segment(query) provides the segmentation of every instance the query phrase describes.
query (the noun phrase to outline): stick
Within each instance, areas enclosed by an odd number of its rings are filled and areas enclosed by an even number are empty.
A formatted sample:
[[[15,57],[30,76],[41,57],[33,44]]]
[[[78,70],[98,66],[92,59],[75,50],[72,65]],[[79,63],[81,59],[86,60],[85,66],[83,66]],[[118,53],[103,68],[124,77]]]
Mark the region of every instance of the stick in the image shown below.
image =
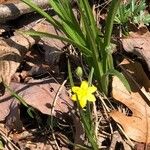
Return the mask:
[[[0,7],[0,23],[3,23],[9,20],[11,20],[15,19],[24,14],[29,13],[33,11],[29,6],[22,2],[18,2],[20,3],[12,4],[14,3],[5,4],[1,4]],[[43,8],[47,8],[48,6],[48,0],[31,0],[35,3],[40,7]]]

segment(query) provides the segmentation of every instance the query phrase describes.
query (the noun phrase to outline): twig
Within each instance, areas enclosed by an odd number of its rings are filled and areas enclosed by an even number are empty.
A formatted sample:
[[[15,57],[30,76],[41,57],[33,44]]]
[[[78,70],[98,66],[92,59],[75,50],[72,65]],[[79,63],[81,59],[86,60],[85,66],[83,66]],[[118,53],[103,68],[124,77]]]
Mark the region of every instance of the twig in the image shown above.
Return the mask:
[[[95,101],[93,104],[93,110],[95,118],[95,131],[96,139],[98,136],[98,128],[99,124],[97,112],[96,107]]]
[[[17,150],[21,150],[12,142],[11,141],[3,132],[0,128],[0,133],[3,137],[4,138],[11,144],[12,144],[12,146]]]
[[[53,129],[53,115],[55,110],[55,106],[59,95],[62,89],[67,81],[66,79],[61,86],[60,86],[56,95],[53,101],[51,112],[51,122],[50,120],[51,124],[52,134],[53,138],[58,150],[60,150],[58,143],[57,143],[55,135]]]
[[[128,136],[117,122],[116,123],[117,125],[120,130],[125,137],[128,141],[131,146],[134,147],[134,144],[133,143]],[[98,96],[101,100],[106,111],[107,112],[109,113],[110,111],[110,109],[104,101],[101,95],[97,92]],[[112,128],[110,124],[111,133],[112,132]],[[106,96],[105,99],[107,99],[108,100]],[[107,114],[107,113],[106,112],[106,114]]]

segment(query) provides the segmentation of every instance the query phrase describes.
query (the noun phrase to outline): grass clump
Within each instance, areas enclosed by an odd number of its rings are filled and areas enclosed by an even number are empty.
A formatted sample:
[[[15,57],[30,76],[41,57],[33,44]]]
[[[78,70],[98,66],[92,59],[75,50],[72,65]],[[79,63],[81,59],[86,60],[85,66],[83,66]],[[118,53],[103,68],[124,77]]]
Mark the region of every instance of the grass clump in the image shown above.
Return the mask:
[[[129,23],[140,25],[144,25],[143,24],[148,26],[150,22],[150,14],[146,13],[146,1],[144,0],[136,1],[138,0],[129,0],[129,2],[122,2],[119,7],[117,11],[117,13],[114,20],[115,24],[121,25],[122,26],[122,30],[128,32],[128,27]]]
[[[30,6],[44,17],[53,25],[64,33],[65,36],[61,36],[53,35],[48,33],[29,31],[25,33],[32,35],[33,36],[42,36],[40,37],[46,36],[52,38],[61,39],[59,40],[65,41],[73,45],[80,50],[90,68],[93,67],[94,69],[94,76],[98,83],[98,89],[102,92],[107,95],[108,94],[109,76],[111,74],[116,75],[121,79],[128,89],[129,89],[129,87],[123,75],[114,69],[112,54],[110,46],[110,42],[113,24],[114,18],[120,3],[120,0],[113,0],[110,7],[106,23],[104,38],[102,38],[98,35],[102,34],[98,27],[97,26],[89,4],[87,0],[77,0],[77,2],[81,18],[81,26],[80,24],[77,20],[72,8],[70,0],[53,0],[49,1],[49,2],[51,6],[59,17],[59,20],[56,20],[37,6],[30,0],[21,0]]]

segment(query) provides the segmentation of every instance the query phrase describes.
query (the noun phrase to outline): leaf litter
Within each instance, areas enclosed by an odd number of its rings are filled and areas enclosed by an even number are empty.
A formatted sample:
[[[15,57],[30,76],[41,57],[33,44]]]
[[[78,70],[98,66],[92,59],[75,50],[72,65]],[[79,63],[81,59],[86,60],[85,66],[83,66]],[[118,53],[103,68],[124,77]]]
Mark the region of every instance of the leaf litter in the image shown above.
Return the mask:
[[[72,102],[69,97],[65,87],[63,87],[56,102],[54,109],[54,114],[52,114],[51,108],[53,107],[53,102],[58,91],[61,85],[52,80],[42,79],[37,80],[32,78],[34,75],[38,75],[47,72],[47,68],[50,72],[51,68],[48,66],[53,66],[55,69],[55,63],[57,64],[63,51],[60,51],[65,47],[66,43],[63,43],[57,40],[43,38],[38,44],[42,45],[42,49],[44,49],[44,54],[40,60],[36,60],[36,55],[33,56],[32,50],[27,47],[28,51],[25,57],[21,55],[17,65],[16,61],[13,67],[14,71],[7,75],[6,83],[10,83],[10,87],[15,91],[21,96],[23,97],[27,104],[31,106],[39,111],[44,114],[48,115],[54,115],[54,117],[63,118],[62,114],[67,114],[68,118],[71,112],[73,106]],[[149,131],[149,100],[150,82],[139,63],[124,61],[121,65],[124,69],[127,74],[128,79],[132,89],[131,94],[126,90],[117,78],[113,78],[113,83],[112,94],[114,99],[121,102],[125,105],[130,109],[132,113],[128,115],[116,110],[111,112],[110,115],[114,120],[122,126],[126,134],[133,140],[138,142],[149,143],[150,132]],[[4,96],[0,97],[0,121],[5,122],[7,128],[18,131],[24,129],[20,115],[20,103],[6,91]],[[143,32],[130,33],[130,36],[123,39],[122,40],[123,47],[125,51],[130,52],[137,55],[145,60],[149,67],[149,31]],[[57,149],[52,146],[56,143],[45,143],[39,139],[33,139],[33,134],[28,130],[24,130],[21,134],[17,133],[13,133],[12,140],[19,144],[21,148],[36,149]],[[26,76],[22,78],[31,77],[27,83],[22,83],[10,82],[19,65],[24,59],[30,67],[29,71],[24,72],[24,68],[18,76],[19,78],[21,75]],[[75,143],[83,144],[81,137],[84,131],[81,126],[79,118],[73,119],[75,126],[77,132],[75,136]],[[54,28],[44,21],[41,28],[42,29],[50,30],[48,32],[56,33]],[[117,139],[120,143],[123,139],[117,135],[115,142],[110,145],[114,148],[117,142]],[[9,45],[5,45],[7,50],[11,47]],[[1,68],[9,68],[8,65]],[[13,64],[7,61],[8,62],[3,64],[6,64]],[[64,144],[62,139],[60,143]],[[39,72],[42,70],[43,68],[43,72]],[[59,132],[58,135],[62,135]],[[22,135],[26,133],[26,136]],[[65,137],[62,136],[60,139]],[[115,133],[113,135],[115,138]],[[42,61],[42,65],[40,64]],[[46,69],[44,68],[46,65]]]
[[[32,50],[28,47],[24,54],[20,56],[18,63],[14,60],[14,65],[10,62],[6,59],[2,68],[7,68],[8,72],[7,76],[3,74],[3,78],[6,77],[7,84],[10,84],[10,88],[16,92],[25,99],[26,103],[43,114],[51,116],[62,120],[69,119],[74,121],[76,131],[79,131],[75,134],[74,143],[81,144],[83,140],[79,138],[83,133],[83,129],[79,120],[74,113],[71,117],[73,104],[69,97],[67,92],[64,86],[62,88],[59,92],[60,85],[54,78],[48,82],[49,81],[45,79],[41,80],[40,77],[38,81],[32,78],[33,76],[37,76],[44,73],[50,73],[52,69],[52,65],[55,69],[59,62],[60,56],[63,52],[60,50],[67,44],[54,39],[43,38],[39,43],[43,50],[39,53],[36,52],[42,49],[37,47]],[[37,142],[34,142],[34,135],[28,130],[22,131],[24,130],[24,126],[20,117],[20,104],[15,98],[11,96],[10,92],[6,90],[5,94],[0,98],[1,104],[0,106],[1,110],[5,110],[0,115],[0,121],[5,123],[9,133],[9,131],[17,132],[12,134],[12,140],[19,144],[20,148],[38,149],[37,146],[46,148],[51,149],[51,145],[53,145],[56,143],[51,143],[44,144],[47,139],[40,141],[37,137]],[[33,26],[29,24],[29,28],[33,28],[36,30],[47,30],[47,32],[56,34],[60,33],[53,28],[50,24],[45,21],[40,22],[39,24],[32,22]],[[62,149],[67,149],[69,143],[61,138],[59,132],[58,137],[61,145],[62,143]],[[24,39],[18,38],[16,32],[15,35],[10,38],[16,39],[16,42],[20,41],[24,41]],[[26,144],[22,144],[25,142],[21,142],[22,137],[25,131],[27,135],[24,138]],[[12,54],[11,48],[15,45],[6,45],[6,48],[10,49],[10,54]],[[58,92],[59,93],[56,102],[55,106],[53,106],[53,102]],[[33,142],[28,138],[29,134],[33,138]],[[24,43],[31,46],[39,41],[38,40],[32,44]],[[21,82],[22,78],[26,83],[16,83]],[[2,41],[7,41],[10,39],[2,39]],[[21,51],[17,46],[16,51]],[[6,66],[7,63],[13,66]],[[13,67],[13,72],[9,72]],[[19,69],[19,73],[15,71]],[[25,64],[28,66],[23,65],[25,60]],[[51,111],[54,107],[54,112]],[[27,36],[28,39],[32,38]],[[15,81],[17,82],[12,82],[12,80]],[[57,148],[52,147],[56,150]],[[20,63],[22,65],[19,67]],[[21,132],[19,135],[18,132]],[[21,45],[22,43],[18,43]],[[26,78],[31,77],[28,79]],[[0,61],[3,62],[3,60]],[[4,146],[7,147],[7,145]]]
[[[112,95],[114,99],[122,103],[129,108],[132,112],[132,114],[127,115],[122,112],[115,110],[110,113],[110,116],[117,122],[122,126],[127,136],[133,140],[138,142],[149,143],[150,143],[150,133],[149,129],[150,123],[150,106],[149,108],[150,99],[149,95],[150,81],[144,72],[140,64],[135,62],[124,60],[121,64],[122,68],[126,69],[125,73],[127,73],[127,78],[131,87],[131,93],[128,92],[122,84],[120,80],[114,76],[113,81],[113,86]],[[147,95],[144,94],[146,93]]]
[[[55,97],[58,92],[61,85],[58,85],[60,84],[54,82],[54,80],[32,80],[25,84],[12,82],[10,85],[11,88],[23,98],[28,105],[38,110],[44,114],[46,114],[50,116],[54,115],[53,116],[60,119],[60,120],[64,120],[66,117],[72,119],[72,117],[68,114],[72,114],[72,110],[73,104],[68,95],[64,86],[62,88],[56,101],[55,107],[53,104],[54,99],[55,101]],[[0,121],[4,121],[5,119],[5,124],[9,130],[15,130],[15,128],[17,132],[22,130],[22,123],[20,118],[20,114],[19,112],[20,110],[18,106],[19,104],[17,100],[13,97],[11,95],[9,91],[6,91],[5,95],[1,97],[0,98],[1,103],[0,108],[1,110],[5,110],[4,112],[0,114]],[[54,110],[53,114],[52,113],[52,107],[54,106]],[[73,119],[76,120],[76,119],[77,118]]]

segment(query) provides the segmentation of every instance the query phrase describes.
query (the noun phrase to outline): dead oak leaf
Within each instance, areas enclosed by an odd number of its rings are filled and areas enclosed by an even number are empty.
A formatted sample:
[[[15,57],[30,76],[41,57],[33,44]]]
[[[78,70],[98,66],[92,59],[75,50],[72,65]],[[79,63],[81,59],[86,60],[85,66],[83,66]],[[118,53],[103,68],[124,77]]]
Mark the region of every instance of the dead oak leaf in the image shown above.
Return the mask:
[[[18,94],[24,99],[27,104],[37,109],[43,113],[44,114],[58,116],[62,114],[62,113],[66,113],[70,111],[73,105],[73,104],[68,95],[65,87],[63,85],[63,88],[59,91],[61,85],[57,83],[50,79],[51,80],[32,80],[28,83],[23,85],[17,86],[19,87],[15,90],[19,92]],[[54,113],[55,114],[51,114],[51,109],[54,107]],[[54,106],[53,105],[54,100],[56,100],[56,105]],[[55,99],[58,92],[60,93],[58,95],[58,99]]]
[[[145,60],[145,61],[147,64],[150,71],[150,32],[147,31],[146,33],[141,33],[140,31],[138,32],[130,32],[128,37],[122,39],[122,43],[123,47],[126,52],[130,52]]]
[[[132,111],[132,115],[130,116],[128,116],[118,111],[112,111],[110,114],[111,117],[118,123],[122,126],[124,130],[128,137],[135,141],[139,142],[150,143],[150,108],[149,103],[150,103],[142,92],[139,88],[131,78],[127,77],[129,83],[131,87],[131,93],[129,93],[123,85],[121,81],[116,77],[115,78],[114,76],[112,86],[113,84],[113,88],[112,92],[113,98],[120,102],[124,104]],[[136,74],[136,72],[135,71],[135,76],[139,76],[139,78],[143,78],[144,77],[139,74]],[[128,70],[127,69],[128,73],[132,72],[132,68],[130,71]],[[130,64],[131,63],[127,64],[130,65]]]
[[[68,95],[64,86],[63,85],[62,90],[59,91],[61,85],[55,82],[53,81],[55,80],[31,80],[30,82],[25,84],[19,83],[13,83],[13,81],[10,85],[10,88],[13,90],[20,96],[24,99],[27,104],[38,110],[44,114],[51,115],[52,115],[56,117],[63,118],[63,115],[68,113],[68,117],[69,116],[69,112],[71,113],[73,105],[73,103],[70,99]],[[14,98],[16,97],[12,97],[9,91],[6,91],[4,96],[0,97],[0,121],[6,121],[6,125],[12,125],[12,124],[16,125],[17,122],[20,122],[18,114],[19,113],[19,111],[15,110],[15,112],[18,112],[14,114],[14,111],[11,110],[14,109],[14,105],[16,109],[17,108],[15,102],[14,104],[14,100],[16,102],[18,101]],[[56,95],[58,92],[59,90],[58,99],[56,99],[56,103],[53,107],[53,103],[56,97]],[[54,106],[54,111],[52,114],[52,109]],[[10,128],[17,128],[14,126]]]
[[[46,80],[47,79],[43,80],[30,80],[29,83],[24,84],[20,83],[16,83],[12,82],[10,85],[11,89],[13,90],[20,96],[24,99],[27,104],[38,110],[44,114],[54,116],[60,119],[69,120],[69,119],[73,120],[73,122],[75,126],[76,133],[75,134],[75,141],[73,141],[77,144],[83,144],[83,140],[81,136],[82,135],[84,134],[84,130],[81,123],[79,118],[74,114],[73,102],[68,95],[68,94],[65,87],[63,85],[61,91],[60,89],[61,85],[57,83],[52,79]],[[13,129],[20,128],[20,119],[17,113],[14,114],[14,112],[19,112],[18,110],[10,110],[15,108],[9,106],[13,106],[15,105],[11,105],[14,101],[17,102],[17,100],[13,97],[12,97],[8,91],[6,91],[4,96],[0,97],[0,121],[2,121],[6,120],[6,124],[9,128]],[[53,105],[54,99],[56,101],[55,105]],[[58,98],[56,99],[55,98],[58,93]],[[54,110],[52,113],[52,108],[54,108]]]

